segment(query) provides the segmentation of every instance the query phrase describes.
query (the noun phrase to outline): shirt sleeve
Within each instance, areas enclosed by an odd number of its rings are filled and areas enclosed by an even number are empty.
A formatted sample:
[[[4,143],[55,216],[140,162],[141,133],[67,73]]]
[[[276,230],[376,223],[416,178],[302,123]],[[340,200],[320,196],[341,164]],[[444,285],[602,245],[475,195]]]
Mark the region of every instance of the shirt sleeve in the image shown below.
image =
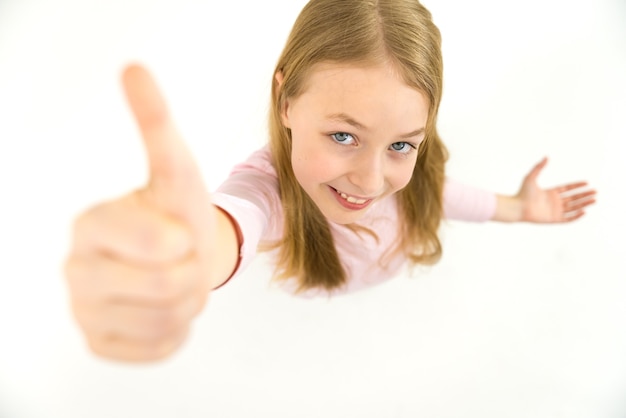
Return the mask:
[[[240,260],[236,270],[230,278],[234,277],[244,270],[251,262],[256,254],[257,246],[260,241],[266,223],[264,214],[260,211],[258,207],[246,200],[238,197],[219,192],[212,195],[212,203],[226,211],[237,224],[241,233],[242,241],[239,251]]]
[[[490,220],[494,215],[496,210],[497,200],[495,193],[487,191],[447,178],[444,187],[443,199],[444,201],[444,214],[447,219],[468,221],[475,222],[484,222]]]
[[[277,178],[273,167],[270,162],[269,151],[265,148],[254,153],[244,162],[235,166],[228,178],[212,195],[212,202],[230,215],[237,224],[241,233],[242,241],[239,251],[240,260],[235,272],[231,275],[231,279],[243,271],[253,261],[259,242],[267,237],[268,230],[275,225],[276,220],[274,215],[281,212],[277,206],[279,206]]]

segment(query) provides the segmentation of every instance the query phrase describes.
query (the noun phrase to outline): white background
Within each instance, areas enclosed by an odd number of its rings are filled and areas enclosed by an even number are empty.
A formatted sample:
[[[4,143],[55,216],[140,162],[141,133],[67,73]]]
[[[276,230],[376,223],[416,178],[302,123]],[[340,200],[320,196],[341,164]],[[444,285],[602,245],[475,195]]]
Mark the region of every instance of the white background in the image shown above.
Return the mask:
[[[236,2],[153,0],[3,0],[0,11],[0,418],[218,417],[555,417],[616,418],[626,416],[626,290],[624,198],[626,171],[626,4],[621,0],[529,0],[522,2],[491,0],[425,0],[444,36],[445,88],[439,128],[451,152],[450,176],[501,193],[515,193],[524,174],[545,154],[551,159],[540,180],[546,187],[585,178],[598,190],[598,201],[585,218],[573,224],[552,226],[448,223],[442,231],[446,253],[439,264],[411,278],[402,277],[370,290],[331,300],[301,300],[270,287],[267,262],[260,257],[242,277],[215,293],[185,346],[166,362],[144,366],[117,364],[95,358],[87,350],[69,312],[61,268],[69,243],[69,228],[74,215],[98,201],[124,194],[146,181],[146,166],[139,138],[120,92],[119,73],[128,61],[141,61],[151,68],[163,88],[180,127],[213,189],[227,176],[230,167],[266,141],[265,119],[272,69],[303,0],[275,0]]]

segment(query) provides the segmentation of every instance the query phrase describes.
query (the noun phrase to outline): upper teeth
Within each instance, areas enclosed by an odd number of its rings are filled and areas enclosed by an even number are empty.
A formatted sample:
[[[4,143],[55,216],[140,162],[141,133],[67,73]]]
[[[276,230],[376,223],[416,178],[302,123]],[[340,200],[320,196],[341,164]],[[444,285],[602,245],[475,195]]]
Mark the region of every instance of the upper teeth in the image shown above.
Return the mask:
[[[359,204],[363,204],[368,200],[366,199],[358,199],[354,197],[348,195],[342,192],[338,192],[342,198],[343,198],[349,202],[352,203]]]

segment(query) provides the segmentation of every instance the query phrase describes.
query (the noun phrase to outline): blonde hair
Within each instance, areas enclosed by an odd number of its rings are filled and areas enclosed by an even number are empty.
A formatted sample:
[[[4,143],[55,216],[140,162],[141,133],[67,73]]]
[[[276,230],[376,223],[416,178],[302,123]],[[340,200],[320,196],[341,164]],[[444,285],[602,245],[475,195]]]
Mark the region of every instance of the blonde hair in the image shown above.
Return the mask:
[[[442,215],[442,199],[444,179],[444,168],[447,152],[436,130],[436,119],[442,93],[443,66],[442,62],[440,32],[432,21],[430,12],[416,0],[311,0],[297,18],[275,70],[282,75],[282,82],[273,81],[273,92],[269,120],[271,153],[278,177],[279,190],[284,212],[284,234],[281,241],[271,247],[279,248],[276,277],[280,279],[296,278],[300,291],[318,287],[330,291],[343,286],[347,278],[334,245],[328,222],[295,178],[291,164],[291,132],[281,122],[281,111],[287,99],[298,97],[305,89],[308,76],[315,64],[326,62],[365,65],[392,63],[408,85],[422,92],[428,98],[429,108],[425,139],[420,146],[417,162],[410,183],[397,194],[400,216],[403,221],[400,231],[401,237],[396,251],[403,251],[412,263],[433,264],[441,257],[441,250],[438,231]]]

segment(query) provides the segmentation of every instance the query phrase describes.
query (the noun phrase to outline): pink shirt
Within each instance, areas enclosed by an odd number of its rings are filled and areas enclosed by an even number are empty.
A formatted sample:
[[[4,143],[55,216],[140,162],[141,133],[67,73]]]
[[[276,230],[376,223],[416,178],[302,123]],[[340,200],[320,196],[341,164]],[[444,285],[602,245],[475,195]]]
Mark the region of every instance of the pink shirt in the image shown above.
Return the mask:
[[[278,182],[276,172],[270,161],[269,148],[265,147],[253,153],[245,162],[235,166],[229,177],[213,195],[213,203],[228,212],[239,225],[244,239],[240,251],[241,261],[233,277],[235,277],[249,265],[257,251],[257,245],[262,241],[276,241],[282,237],[283,223],[283,212],[278,193]],[[391,196],[373,204],[358,223],[374,231],[378,237],[378,241],[368,234],[357,234],[343,226],[329,222],[338,253],[348,274],[348,285],[332,294],[351,292],[377,284],[395,277],[405,265],[406,258],[400,254],[390,258],[384,256],[386,251],[396,243],[399,221],[396,208],[396,199]],[[478,222],[489,220],[495,212],[496,198],[494,194],[447,179],[444,190],[444,209],[446,218]],[[301,295],[309,297],[328,293],[320,290],[311,290]],[[292,291],[297,287],[290,280],[284,283],[285,290]]]

